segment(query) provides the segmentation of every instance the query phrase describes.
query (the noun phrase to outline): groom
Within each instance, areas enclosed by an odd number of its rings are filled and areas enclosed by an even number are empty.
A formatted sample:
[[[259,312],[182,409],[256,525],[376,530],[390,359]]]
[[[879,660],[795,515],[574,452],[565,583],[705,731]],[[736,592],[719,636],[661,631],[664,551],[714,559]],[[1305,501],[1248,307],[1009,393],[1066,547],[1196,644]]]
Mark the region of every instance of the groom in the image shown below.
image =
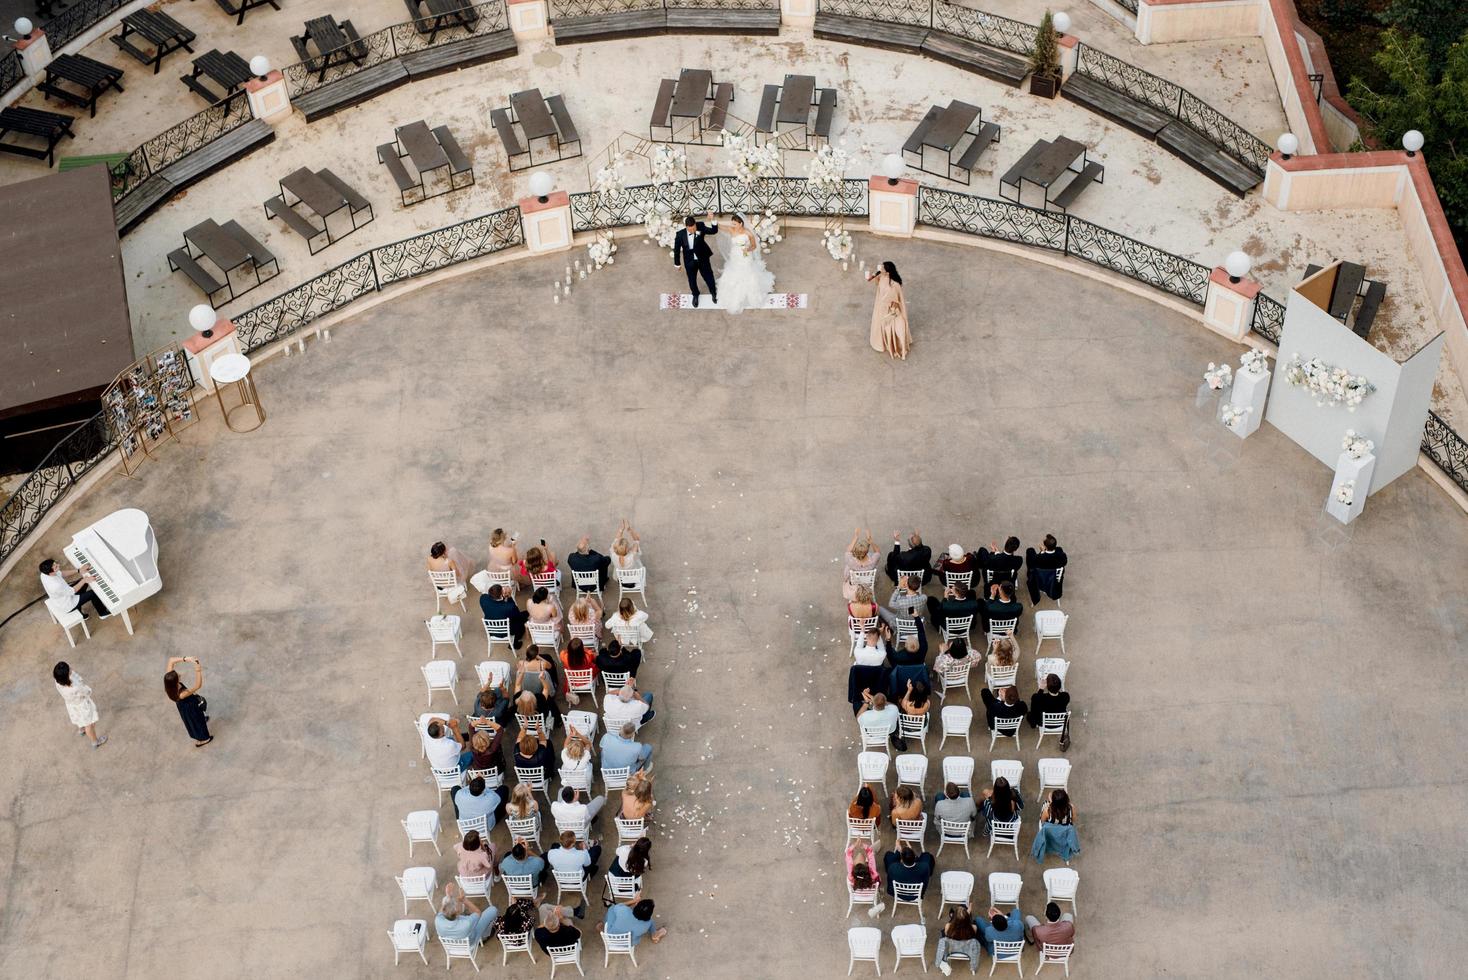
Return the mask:
[[[697,221],[691,214],[685,218],[685,227],[675,235],[673,254],[673,265],[684,267],[695,307],[699,305],[700,294],[697,283],[697,276],[701,275],[710,292],[714,304],[718,302],[717,288],[711,264],[712,253],[705,236],[717,234],[719,225],[710,211],[706,216],[708,223]]]

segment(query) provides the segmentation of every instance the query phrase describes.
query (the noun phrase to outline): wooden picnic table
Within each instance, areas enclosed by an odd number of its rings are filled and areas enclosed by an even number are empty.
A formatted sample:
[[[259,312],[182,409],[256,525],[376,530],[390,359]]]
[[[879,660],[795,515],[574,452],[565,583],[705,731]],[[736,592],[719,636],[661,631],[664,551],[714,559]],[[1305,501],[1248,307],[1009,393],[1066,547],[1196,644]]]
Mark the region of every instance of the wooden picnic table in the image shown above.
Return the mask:
[[[422,0],[428,9],[429,16],[421,16],[415,12],[415,24],[419,32],[428,34],[429,44],[433,43],[439,31],[447,28],[462,27],[471,31],[478,20],[479,15],[471,0]],[[420,0],[410,0],[413,6],[417,7]]]
[[[333,214],[347,206],[346,197],[314,172],[302,166],[279,181],[283,196],[287,190],[325,222]]]
[[[512,94],[510,98],[511,106],[528,140],[558,136],[558,130],[549,110],[546,100],[537,87]]]
[[[61,139],[74,137],[70,125],[74,117],[68,115],[20,106],[11,105],[0,110],[0,151],[46,159],[49,167],[54,161],[54,149]],[[6,141],[5,137],[12,133],[34,137],[45,141],[47,145],[44,150]]]
[[[53,95],[78,107],[89,108],[91,117],[95,117],[97,100],[108,88],[114,88],[119,92],[123,91],[120,81],[124,71],[115,67],[82,55],[62,54],[54,58],[46,67],[45,80],[37,86],[48,99]],[[61,80],[80,87],[83,91],[81,95],[60,86]]]
[[[1086,145],[1060,135],[1041,153],[1034,159],[1021,175],[1022,179],[1046,188],[1067,171],[1078,157],[1085,165]]]
[[[111,38],[114,44],[143,64],[152,64],[155,75],[159,71],[163,57],[180,48],[192,53],[191,43],[195,38],[194,33],[167,14],[146,9],[141,9],[122,17],[122,33]],[[129,37],[135,34],[154,47],[151,54],[133,44]]]
[[[309,19],[305,23],[305,36],[316,45],[320,54],[324,56],[337,51],[347,46],[348,39],[332,15]]]
[[[675,89],[671,109],[672,117],[693,118],[701,117],[712,87],[712,72],[704,69],[692,69],[684,68],[680,73]]]
[[[206,257],[228,277],[230,272],[250,261],[252,257],[246,248],[212,219],[207,219],[184,231],[185,242]]]
[[[448,166],[450,161],[444,149],[439,143],[425,121],[420,120],[396,128],[396,134],[398,141],[406,151],[422,179],[424,174],[433,170]]]
[[[268,4],[276,10],[281,10],[276,0],[234,0],[215,0],[216,4],[229,15],[236,17],[236,25],[242,24],[246,13],[251,8]]]
[[[786,75],[780,94],[777,123],[798,123],[803,126],[808,125],[811,110],[814,104],[816,80],[812,75]]]
[[[948,153],[951,158],[951,152],[968,132],[970,127],[979,116],[981,111],[978,107],[955,99],[945,108],[941,110],[933,124],[927,131],[923,139],[923,145]]]
[[[218,49],[211,49],[194,60],[192,74],[180,78],[186,86],[212,103],[218,102],[230,95],[252,76],[249,67],[244,58],[233,51],[222,52]],[[222,89],[222,94],[217,95],[199,80],[201,75],[206,76]]]

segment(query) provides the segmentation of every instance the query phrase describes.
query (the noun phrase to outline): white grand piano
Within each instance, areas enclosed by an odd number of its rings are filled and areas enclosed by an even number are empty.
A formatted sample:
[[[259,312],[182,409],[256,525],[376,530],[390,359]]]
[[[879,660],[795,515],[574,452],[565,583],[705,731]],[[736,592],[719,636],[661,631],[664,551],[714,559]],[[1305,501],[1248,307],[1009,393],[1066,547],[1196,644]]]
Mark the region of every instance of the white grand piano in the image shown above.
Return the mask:
[[[160,591],[162,582],[157,563],[158,546],[146,514],[139,509],[129,508],[114,512],[74,535],[66,550],[67,557],[75,568],[95,579],[94,591],[111,614],[121,616],[130,636],[134,632],[127,609]]]

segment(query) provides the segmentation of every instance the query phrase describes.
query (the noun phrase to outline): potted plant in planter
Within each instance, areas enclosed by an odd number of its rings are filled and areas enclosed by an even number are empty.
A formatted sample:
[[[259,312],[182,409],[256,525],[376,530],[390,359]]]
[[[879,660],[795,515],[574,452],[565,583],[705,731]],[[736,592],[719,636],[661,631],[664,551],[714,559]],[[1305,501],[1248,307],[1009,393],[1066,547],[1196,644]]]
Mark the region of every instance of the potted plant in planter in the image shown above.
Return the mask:
[[[1030,93],[1053,99],[1059,94],[1062,76],[1058,46],[1058,37],[1053,22],[1051,13],[1047,10],[1037,31],[1029,61],[1030,73]]]

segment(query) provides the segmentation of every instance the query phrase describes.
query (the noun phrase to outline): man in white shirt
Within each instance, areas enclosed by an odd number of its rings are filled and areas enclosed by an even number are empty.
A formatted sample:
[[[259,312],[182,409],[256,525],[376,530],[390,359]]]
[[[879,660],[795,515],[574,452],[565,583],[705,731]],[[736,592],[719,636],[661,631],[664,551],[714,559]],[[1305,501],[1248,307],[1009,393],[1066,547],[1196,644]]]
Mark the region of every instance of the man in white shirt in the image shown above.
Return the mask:
[[[430,766],[435,769],[461,768],[461,755],[467,748],[459,731],[459,721],[455,717],[446,720],[434,719],[427,724],[424,748]]]
[[[581,792],[573,787],[563,786],[559,796],[551,805],[552,816],[558,827],[566,828],[582,824],[589,826],[597,817],[606,802],[606,796],[598,796],[587,802],[581,802]]]
[[[604,723],[606,731],[619,730],[623,724],[629,721],[640,727],[653,719],[655,713],[652,709],[653,695],[649,693],[639,695],[631,680],[617,692],[617,697],[607,699],[603,707]]]
[[[90,587],[95,580],[91,576],[82,575],[73,584],[66,581],[56,561],[49,558],[42,561],[39,566],[41,583],[46,593],[48,606],[58,615],[79,610],[83,603],[90,602],[101,620],[111,615],[101,600]],[[87,618],[87,614],[83,612],[83,618]]]
[[[863,706],[857,714],[857,720],[860,727],[873,734],[879,733],[886,736],[895,746],[896,732],[898,726],[899,710],[897,705],[889,703],[881,691],[875,694],[866,689],[863,693]]]
[[[886,653],[884,645],[877,630],[873,629],[865,632],[861,640],[853,651],[854,663],[859,666],[882,666],[886,660]]]

